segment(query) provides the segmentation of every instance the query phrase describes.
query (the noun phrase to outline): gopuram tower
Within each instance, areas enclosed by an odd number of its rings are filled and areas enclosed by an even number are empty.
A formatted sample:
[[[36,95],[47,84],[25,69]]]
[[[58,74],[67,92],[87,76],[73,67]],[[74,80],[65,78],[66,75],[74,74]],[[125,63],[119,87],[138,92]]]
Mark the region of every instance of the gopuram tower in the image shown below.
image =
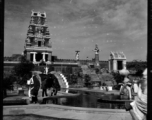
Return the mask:
[[[95,53],[95,66],[97,67],[101,66],[99,64],[99,49],[97,44],[96,43],[94,51]]]
[[[50,35],[48,27],[46,23],[46,13],[44,12],[45,13],[36,12],[32,11],[31,16],[30,25],[29,25],[27,33],[27,37],[25,41],[25,45],[24,54],[28,60],[32,61],[35,64],[37,64],[43,61],[49,64],[50,62],[51,64],[52,51],[52,47],[50,43]]]

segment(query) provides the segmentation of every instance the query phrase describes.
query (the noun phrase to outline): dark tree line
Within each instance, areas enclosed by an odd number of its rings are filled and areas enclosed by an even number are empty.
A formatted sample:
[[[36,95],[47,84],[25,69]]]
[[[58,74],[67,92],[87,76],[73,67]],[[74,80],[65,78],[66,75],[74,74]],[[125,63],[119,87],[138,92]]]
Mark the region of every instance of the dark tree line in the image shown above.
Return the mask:
[[[20,85],[24,84],[22,85],[26,84],[27,78],[28,80],[31,76],[31,72],[34,68],[34,64],[26,59],[24,56],[22,56],[20,62],[20,63],[15,66],[14,65],[13,71],[13,75],[17,77],[18,78],[18,82],[17,80],[18,84],[22,84]]]
[[[21,85],[25,85],[27,81],[31,76],[31,72],[34,68],[34,64],[31,62],[27,60],[26,59],[23,55],[20,59],[20,63],[14,66],[14,69],[13,67],[12,71],[4,71],[3,84],[3,96],[5,97],[7,96],[7,92],[5,91],[10,90],[11,90],[13,86],[13,83],[16,82],[16,83]],[[7,73],[9,72],[9,74]]]
[[[132,70],[136,71],[136,75],[139,76],[143,75],[142,74],[142,73],[147,66],[147,62],[134,60],[135,61],[129,62],[127,64],[127,68],[128,70]]]

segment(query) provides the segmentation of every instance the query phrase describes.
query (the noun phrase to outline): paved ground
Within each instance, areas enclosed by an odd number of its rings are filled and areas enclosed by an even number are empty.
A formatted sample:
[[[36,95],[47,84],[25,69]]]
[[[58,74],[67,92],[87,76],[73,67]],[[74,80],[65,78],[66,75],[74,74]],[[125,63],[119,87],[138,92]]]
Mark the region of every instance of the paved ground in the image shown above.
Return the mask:
[[[74,107],[60,106],[62,105],[47,104],[43,105],[39,104],[28,104],[30,105],[26,105],[10,106],[4,106],[3,112],[4,116],[13,115],[21,115],[21,116],[26,114],[29,115],[37,115],[47,117],[61,118],[81,120],[131,120],[131,117],[129,113],[124,110],[116,109],[108,109],[90,108],[86,108]],[[5,98],[5,100],[20,99],[24,97],[25,100],[25,96],[13,96],[15,97],[11,97]],[[60,92],[59,94],[61,94]]]

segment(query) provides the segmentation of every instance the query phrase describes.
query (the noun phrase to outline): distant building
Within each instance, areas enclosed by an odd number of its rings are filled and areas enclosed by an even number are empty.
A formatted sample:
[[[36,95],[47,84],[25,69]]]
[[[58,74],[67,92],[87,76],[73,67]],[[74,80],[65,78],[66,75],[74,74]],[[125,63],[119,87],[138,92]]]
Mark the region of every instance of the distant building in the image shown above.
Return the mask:
[[[126,57],[124,53],[122,52],[111,52],[109,58],[109,69],[110,73],[112,71],[118,71],[119,70],[126,69]]]

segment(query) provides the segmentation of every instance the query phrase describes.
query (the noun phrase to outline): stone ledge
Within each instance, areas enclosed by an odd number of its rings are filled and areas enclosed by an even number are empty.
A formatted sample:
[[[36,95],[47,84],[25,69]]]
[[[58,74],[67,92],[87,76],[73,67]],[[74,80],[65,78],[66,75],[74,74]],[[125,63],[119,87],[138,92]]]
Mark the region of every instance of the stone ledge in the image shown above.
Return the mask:
[[[71,107],[59,105],[54,105],[52,104],[48,105],[50,104],[45,105],[31,104],[30,105],[26,105],[12,106],[5,106],[2,108],[7,109],[36,109],[34,110],[39,109],[39,110],[42,109],[40,110],[45,109],[54,109],[63,110],[67,110],[79,112],[79,111],[84,112],[86,112],[91,113],[89,112],[98,113],[114,113],[112,114],[119,113],[126,113],[126,112],[125,110],[115,109],[105,109],[93,108],[89,108],[75,107]]]
[[[53,117],[55,118],[75,120],[94,120],[92,119],[100,120],[102,117],[102,120],[131,120],[131,116],[130,116],[129,112],[127,112],[123,110],[119,110],[115,109],[116,110],[106,109],[100,109],[84,108],[68,107],[56,105],[42,105],[32,104],[34,105],[20,106],[5,106],[3,110],[4,116],[18,115],[22,116],[23,115],[38,115],[42,117],[48,117],[52,118]]]

